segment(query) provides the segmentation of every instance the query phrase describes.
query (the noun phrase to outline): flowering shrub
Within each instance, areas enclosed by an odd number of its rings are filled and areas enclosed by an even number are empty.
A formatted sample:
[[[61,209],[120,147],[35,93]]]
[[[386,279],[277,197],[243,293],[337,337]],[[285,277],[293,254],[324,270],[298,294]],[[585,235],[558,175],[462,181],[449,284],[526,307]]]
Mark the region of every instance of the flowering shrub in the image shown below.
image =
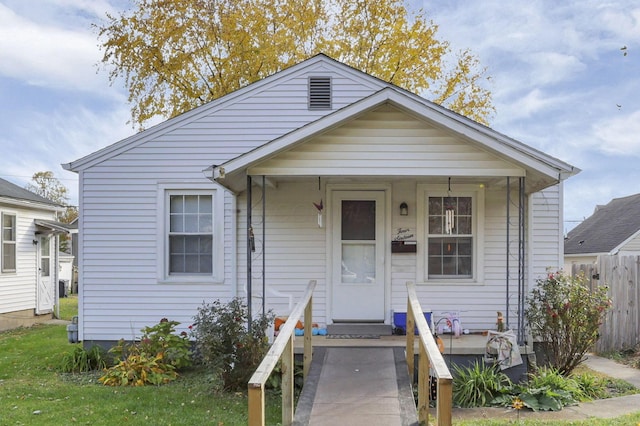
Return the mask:
[[[247,329],[248,313],[247,307],[240,299],[236,298],[225,305],[218,300],[210,304],[205,304],[199,308],[191,329],[195,342],[196,353],[199,361],[212,368],[220,375],[225,389],[230,390],[244,390],[251,376],[268,350],[268,341],[265,331],[270,322],[275,318],[271,312],[252,320],[250,333]]]
[[[543,349],[548,358],[550,366],[558,370],[562,375],[567,376],[582,362],[586,353],[595,343],[599,337],[598,330],[611,303],[607,295],[608,288],[603,286],[591,291],[586,285],[586,279],[584,275],[575,277],[568,276],[559,272],[538,280],[527,301],[528,306],[525,315],[534,337],[539,338]]]

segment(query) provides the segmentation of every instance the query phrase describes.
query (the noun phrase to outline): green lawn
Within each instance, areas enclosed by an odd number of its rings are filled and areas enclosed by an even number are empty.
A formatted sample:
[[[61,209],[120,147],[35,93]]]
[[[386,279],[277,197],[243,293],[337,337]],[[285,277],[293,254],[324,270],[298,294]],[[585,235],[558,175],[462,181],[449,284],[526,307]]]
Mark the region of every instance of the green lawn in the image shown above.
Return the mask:
[[[138,425],[246,425],[247,399],[244,393],[227,393],[214,391],[214,382],[206,373],[196,370],[188,371],[173,383],[157,387],[122,388],[107,387],[97,383],[98,374],[64,374],[56,371],[62,353],[71,351],[74,346],[67,341],[66,325],[42,325],[0,333],[0,425],[55,425],[80,424],[103,425],[125,424]],[[267,401],[268,411],[268,424],[278,424],[280,420],[280,402],[277,395],[269,395]]]
[[[60,307],[59,311],[60,315],[60,319],[67,320],[71,320],[73,316],[78,315],[78,296],[76,293],[65,298],[60,298]]]
[[[228,393],[215,391],[215,380],[203,371],[194,369],[186,372],[174,383],[157,387],[121,388],[105,387],[97,382],[98,374],[65,374],[57,371],[62,354],[72,351],[76,345],[68,344],[65,325],[41,325],[36,327],[18,329],[0,334],[0,425],[62,425],[73,424],[112,425],[120,423],[130,425],[199,425],[210,424],[216,426],[247,425],[247,399],[245,393]],[[570,422],[523,420],[518,424],[532,426],[570,425],[583,426],[607,426],[640,425],[640,412],[633,415],[610,420],[596,419]],[[275,425],[280,423],[280,397],[272,393],[267,398],[267,425]],[[60,311],[62,319],[70,320],[73,315],[77,315],[77,295],[61,299]],[[459,426],[502,426],[516,423],[515,414],[512,420],[475,420],[454,423]]]

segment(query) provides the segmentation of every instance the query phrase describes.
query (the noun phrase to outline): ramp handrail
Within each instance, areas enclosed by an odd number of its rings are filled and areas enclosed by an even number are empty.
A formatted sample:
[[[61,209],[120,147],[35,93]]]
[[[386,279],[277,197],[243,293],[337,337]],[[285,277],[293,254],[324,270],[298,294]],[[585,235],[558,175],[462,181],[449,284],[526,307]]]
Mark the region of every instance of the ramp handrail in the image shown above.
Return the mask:
[[[419,347],[418,370],[418,416],[420,424],[429,424],[429,408],[430,390],[429,377],[432,373],[437,382],[436,417],[438,426],[450,426],[452,422],[452,387],[453,378],[438,347],[425,318],[415,290],[415,284],[411,282],[406,283],[408,296],[406,326],[406,353],[409,375],[413,380],[414,370],[414,328],[418,329]]]
[[[292,425],[294,414],[294,335],[297,323],[304,312],[304,363],[303,372],[305,381],[310,368],[312,357],[312,297],[316,284],[316,280],[311,280],[308,285],[303,297],[294,308],[287,320],[280,328],[278,336],[249,381],[248,386],[248,425],[253,426],[265,426],[265,384],[280,359],[282,359],[282,379],[281,383],[282,391],[282,425]]]

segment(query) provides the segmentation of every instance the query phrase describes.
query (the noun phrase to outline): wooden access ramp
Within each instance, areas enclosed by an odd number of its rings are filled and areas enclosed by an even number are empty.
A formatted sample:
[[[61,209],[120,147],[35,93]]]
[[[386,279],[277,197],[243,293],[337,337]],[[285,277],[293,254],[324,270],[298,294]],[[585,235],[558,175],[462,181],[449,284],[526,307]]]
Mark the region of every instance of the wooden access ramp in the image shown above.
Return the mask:
[[[316,349],[311,369],[298,403],[293,425],[355,425],[370,425],[391,426],[418,425],[418,419],[403,347],[322,347]]]

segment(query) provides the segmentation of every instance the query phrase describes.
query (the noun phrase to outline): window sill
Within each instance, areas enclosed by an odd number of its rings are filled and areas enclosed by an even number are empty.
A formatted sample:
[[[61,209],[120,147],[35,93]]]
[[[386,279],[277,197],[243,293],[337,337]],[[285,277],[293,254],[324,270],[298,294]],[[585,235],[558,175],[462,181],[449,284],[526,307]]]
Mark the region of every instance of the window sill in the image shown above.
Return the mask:
[[[224,280],[215,279],[211,277],[201,277],[185,276],[183,277],[174,277],[162,279],[158,280],[158,284],[165,285],[170,285],[174,284],[183,285],[219,285],[224,284]]]
[[[465,285],[470,286],[480,286],[484,285],[484,282],[471,279],[453,279],[447,280],[439,279],[430,280],[416,283],[416,285],[423,286],[448,286],[452,285],[459,286]]]

